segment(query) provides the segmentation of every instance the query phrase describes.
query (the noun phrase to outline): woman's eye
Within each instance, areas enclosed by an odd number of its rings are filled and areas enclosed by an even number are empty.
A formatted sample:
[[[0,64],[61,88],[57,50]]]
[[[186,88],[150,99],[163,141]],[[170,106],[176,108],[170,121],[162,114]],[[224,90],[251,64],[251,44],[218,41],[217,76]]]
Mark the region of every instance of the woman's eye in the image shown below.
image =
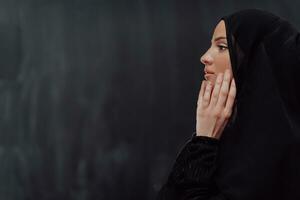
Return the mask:
[[[218,45],[219,50],[221,50],[222,51],[227,49],[228,47],[222,45]]]

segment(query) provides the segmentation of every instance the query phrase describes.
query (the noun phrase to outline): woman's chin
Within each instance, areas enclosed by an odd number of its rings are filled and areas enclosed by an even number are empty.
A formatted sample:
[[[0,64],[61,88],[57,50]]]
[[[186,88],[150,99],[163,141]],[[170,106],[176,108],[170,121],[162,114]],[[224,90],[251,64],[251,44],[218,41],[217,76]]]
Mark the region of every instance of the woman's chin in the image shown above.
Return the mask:
[[[205,78],[206,81],[210,83],[211,83],[212,86],[214,86],[216,78],[215,75],[207,75]]]

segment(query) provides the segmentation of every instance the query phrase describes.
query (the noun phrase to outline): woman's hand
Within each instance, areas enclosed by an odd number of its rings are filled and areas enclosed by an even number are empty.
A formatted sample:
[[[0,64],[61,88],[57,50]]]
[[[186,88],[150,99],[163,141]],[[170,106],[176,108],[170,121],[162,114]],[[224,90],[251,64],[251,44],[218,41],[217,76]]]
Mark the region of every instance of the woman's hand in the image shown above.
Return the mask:
[[[197,104],[197,108],[196,119],[197,119],[196,126],[196,134],[199,136],[204,136],[213,137],[219,139],[232,113],[233,107],[234,102],[236,94],[236,89],[235,82],[231,75],[230,70],[226,69],[224,76],[223,73],[219,73],[215,82],[214,89],[210,83],[206,81],[202,81],[201,88],[199,95]]]

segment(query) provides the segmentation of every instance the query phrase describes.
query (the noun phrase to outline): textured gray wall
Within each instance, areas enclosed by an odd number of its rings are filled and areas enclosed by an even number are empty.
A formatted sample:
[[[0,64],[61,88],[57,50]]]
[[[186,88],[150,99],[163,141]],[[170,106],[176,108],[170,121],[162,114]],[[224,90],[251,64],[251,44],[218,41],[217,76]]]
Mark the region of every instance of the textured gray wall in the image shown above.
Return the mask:
[[[134,1],[114,0],[75,0],[71,1],[45,0],[30,1],[0,0],[0,199],[11,200],[27,199],[50,200],[70,199],[79,200],[93,199],[108,200],[112,199],[147,200],[153,199],[166,178],[179,150],[195,129],[195,109],[203,68],[199,59],[209,45],[213,29],[219,17],[244,8],[260,8],[268,10],[288,19],[296,26],[300,27],[300,16],[298,12],[300,1],[225,1],[202,0],[198,1],[153,1],[138,0]]]

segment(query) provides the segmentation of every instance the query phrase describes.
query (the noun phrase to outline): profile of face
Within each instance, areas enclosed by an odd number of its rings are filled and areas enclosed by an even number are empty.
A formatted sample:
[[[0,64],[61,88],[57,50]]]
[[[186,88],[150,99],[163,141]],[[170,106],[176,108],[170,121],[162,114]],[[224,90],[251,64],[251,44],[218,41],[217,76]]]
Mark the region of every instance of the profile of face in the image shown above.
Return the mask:
[[[221,73],[225,73],[225,69],[229,69],[232,77],[232,70],[230,58],[227,41],[226,36],[226,31],[225,24],[224,20],[221,20],[216,26],[212,37],[211,44],[210,48],[206,51],[204,55],[202,55],[200,60],[205,66],[204,71],[205,75],[204,76],[206,80],[210,82],[214,85],[216,79],[218,74]]]

